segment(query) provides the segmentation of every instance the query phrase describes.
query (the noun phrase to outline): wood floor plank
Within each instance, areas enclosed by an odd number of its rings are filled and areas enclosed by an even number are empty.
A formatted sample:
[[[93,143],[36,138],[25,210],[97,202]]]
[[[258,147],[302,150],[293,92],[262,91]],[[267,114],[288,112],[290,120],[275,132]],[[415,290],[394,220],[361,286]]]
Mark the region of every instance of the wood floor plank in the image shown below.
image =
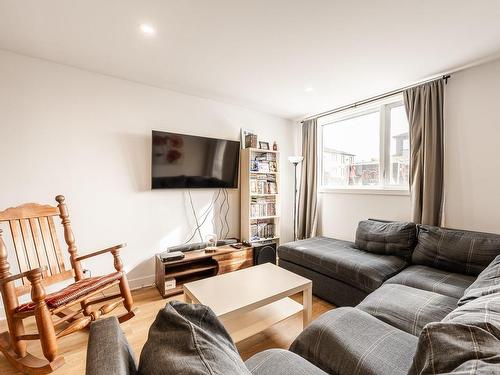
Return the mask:
[[[137,360],[146,340],[149,329],[159,310],[165,305],[167,301],[175,299],[184,301],[184,296],[180,295],[166,299],[161,298],[156,288],[152,287],[133,291],[135,306],[139,308],[137,316],[121,325],[133,349]],[[272,348],[288,348],[294,339],[302,331],[302,317],[299,313],[265,330],[238,343],[237,347],[244,360],[261,351]],[[66,374],[85,374],[86,354],[88,331],[81,331],[58,340],[60,352],[65,358],[66,364],[53,374],[59,375]],[[335,307],[317,297],[313,297],[313,320],[318,316]],[[13,369],[4,357],[0,353],[0,374],[22,374]],[[28,342],[28,350],[34,354],[41,357],[41,350],[37,342]],[[26,333],[34,333],[34,320],[28,320],[29,322],[26,326]],[[116,315],[123,313],[124,309],[120,307],[112,312]],[[0,321],[0,331],[6,330],[5,321]],[[301,303],[301,294],[291,297]]]

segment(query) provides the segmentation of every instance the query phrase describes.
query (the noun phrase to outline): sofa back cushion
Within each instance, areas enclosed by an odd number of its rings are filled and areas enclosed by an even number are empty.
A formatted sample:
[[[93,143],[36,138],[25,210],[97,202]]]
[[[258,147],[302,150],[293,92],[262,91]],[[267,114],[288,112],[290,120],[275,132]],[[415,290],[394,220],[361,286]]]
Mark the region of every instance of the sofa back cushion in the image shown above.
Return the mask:
[[[500,293],[500,255],[498,255],[479,275],[475,281],[466,289],[462,297],[459,299],[458,304],[460,306],[464,304],[482,296],[488,295],[496,293]]]
[[[209,307],[196,304],[187,304],[176,301],[170,301],[158,314],[149,331],[148,338],[141,353],[139,364],[139,374],[149,375],[154,374],[176,374],[191,375],[214,374],[238,374],[250,375],[249,371],[243,362],[231,338],[220,321]]]
[[[477,276],[497,255],[500,255],[500,235],[494,234],[461,230],[449,229],[426,225],[419,225],[418,232],[418,242],[412,256],[412,263],[429,266],[453,272]]]
[[[489,374],[497,373],[500,366],[500,294],[496,293],[481,297],[455,309],[440,322],[428,323],[421,332],[415,357],[409,374],[442,374],[446,373],[475,374]]]
[[[417,231],[416,224],[408,222],[389,222],[374,220],[371,219],[359,222],[356,234],[355,244],[359,249],[378,254],[395,255],[409,259],[417,241]]]

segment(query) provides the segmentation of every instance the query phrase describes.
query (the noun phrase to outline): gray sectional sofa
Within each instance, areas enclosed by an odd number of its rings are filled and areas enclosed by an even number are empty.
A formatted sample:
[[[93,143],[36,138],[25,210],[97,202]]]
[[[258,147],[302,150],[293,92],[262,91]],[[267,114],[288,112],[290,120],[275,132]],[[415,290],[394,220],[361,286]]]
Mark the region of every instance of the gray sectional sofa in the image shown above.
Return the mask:
[[[383,375],[416,374],[500,374],[500,235],[448,229],[410,223],[369,220],[359,223],[355,243],[320,237],[299,241],[279,246],[280,266],[313,280],[313,293],[339,306],[320,316],[297,337],[288,351],[275,349],[258,353],[243,364],[227,333],[210,310],[204,306],[169,303],[158,315],[142,353],[138,371],[128,345],[116,321],[111,318],[93,323],[90,334],[87,361],[87,374],[174,374],[249,374],[270,375],[379,374]],[[179,371],[178,363],[189,364]]]
[[[303,240],[281,246],[278,250],[281,266],[313,280],[313,293],[341,307],[326,313],[312,323],[293,343],[289,349],[330,374],[434,374],[438,373],[485,374],[500,374],[500,235],[394,222],[368,221],[360,222],[354,243],[322,237]]]

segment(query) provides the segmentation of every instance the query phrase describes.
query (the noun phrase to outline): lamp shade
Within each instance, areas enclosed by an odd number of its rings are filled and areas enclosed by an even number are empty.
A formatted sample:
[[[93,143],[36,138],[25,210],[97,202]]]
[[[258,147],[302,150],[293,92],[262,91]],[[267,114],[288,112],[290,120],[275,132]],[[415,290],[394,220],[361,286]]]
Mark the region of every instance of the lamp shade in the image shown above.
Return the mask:
[[[303,156],[289,156],[288,158],[289,162],[291,162],[293,164],[297,164],[303,161]]]

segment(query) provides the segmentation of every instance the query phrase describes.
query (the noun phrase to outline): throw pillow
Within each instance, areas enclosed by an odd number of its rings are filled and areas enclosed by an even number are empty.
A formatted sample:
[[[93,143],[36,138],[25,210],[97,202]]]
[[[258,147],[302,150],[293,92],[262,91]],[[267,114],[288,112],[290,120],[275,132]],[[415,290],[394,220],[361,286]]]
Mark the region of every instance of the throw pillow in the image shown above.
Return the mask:
[[[237,374],[249,375],[250,373],[243,362],[230,336],[212,310],[207,306],[195,304],[187,304],[176,301],[168,302],[164,309],[160,310],[154,322],[150,328],[147,341],[141,353],[138,373],[145,375],[168,374],[198,375],[205,374],[214,375]]]
[[[449,229],[426,225],[419,225],[418,232],[418,242],[412,256],[412,263],[424,265],[448,271],[453,272],[477,276],[496,256],[500,254],[500,235],[494,234],[461,230]]]
[[[427,324],[420,335],[416,354],[409,374],[414,375],[456,373],[465,374],[487,374],[496,373],[500,367],[500,294],[496,293],[478,298],[456,309],[441,321]]]
[[[395,255],[405,258],[409,258],[415,246],[417,237],[417,231],[416,224],[408,222],[386,222],[375,220],[366,220],[359,222],[356,234],[355,244],[359,249],[378,254]]]
[[[482,296],[488,295],[496,293],[500,293],[500,254],[481,272],[477,278],[465,291],[463,295],[458,302],[459,307],[464,304]]]

